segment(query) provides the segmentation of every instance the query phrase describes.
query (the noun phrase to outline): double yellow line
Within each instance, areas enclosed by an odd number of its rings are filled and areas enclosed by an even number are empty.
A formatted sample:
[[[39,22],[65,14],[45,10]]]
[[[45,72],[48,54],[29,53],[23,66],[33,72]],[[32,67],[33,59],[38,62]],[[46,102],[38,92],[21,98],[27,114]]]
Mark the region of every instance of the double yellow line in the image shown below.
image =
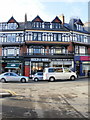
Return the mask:
[[[4,89],[2,89],[3,91],[8,92],[13,95],[19,95],[14,92],[10,90]]]

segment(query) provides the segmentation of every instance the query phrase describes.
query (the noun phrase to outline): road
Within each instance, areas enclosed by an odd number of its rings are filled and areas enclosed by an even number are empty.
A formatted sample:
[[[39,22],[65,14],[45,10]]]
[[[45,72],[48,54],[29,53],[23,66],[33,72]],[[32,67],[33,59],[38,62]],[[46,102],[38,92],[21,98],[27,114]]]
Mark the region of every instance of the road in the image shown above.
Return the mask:
[[[61,81],[51,82],[45,81],[35,82],[31,81],[28,83],[0,83],[0,84],[4,90],[5,89],[10,90],[15,93],[14,96],[5,98],[0,98],[0,101],[2,101],[2,106],[1,104],[2,110],[2,118],[42,118],[88,118],[88,85],[89,87],[88,79],[86,78],[84,79],[78,79],[75,81],[65,81],[67,80]]]

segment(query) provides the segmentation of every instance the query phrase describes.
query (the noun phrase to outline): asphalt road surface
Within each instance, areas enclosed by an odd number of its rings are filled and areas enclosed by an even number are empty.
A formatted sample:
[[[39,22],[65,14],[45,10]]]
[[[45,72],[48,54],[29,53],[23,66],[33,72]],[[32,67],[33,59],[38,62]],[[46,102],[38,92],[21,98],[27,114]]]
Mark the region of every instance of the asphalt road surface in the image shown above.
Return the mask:
[[[0,113],[3,119],[6,118],[17,118],[17,120],[20,118],[88,118],[89,116],[88,112],[89,113],[88,109],[89,105],[88,100],[89,95],[88,94],[88,87],[89,85],[88,78],[84,78],[86,79],[78,79],[75,81],[65,81],[67,80],[61,81],[51,82],[45,81],[35,82],[31,81],[28,83],[10,83],[12,82],[6,83],[0,83],[0,84],[4,90],[5,89],[12,91],[12,93],[14,93],[12,97],[0,98],[0,100],[2,103],[0,105],[2,109],[2,113]]]

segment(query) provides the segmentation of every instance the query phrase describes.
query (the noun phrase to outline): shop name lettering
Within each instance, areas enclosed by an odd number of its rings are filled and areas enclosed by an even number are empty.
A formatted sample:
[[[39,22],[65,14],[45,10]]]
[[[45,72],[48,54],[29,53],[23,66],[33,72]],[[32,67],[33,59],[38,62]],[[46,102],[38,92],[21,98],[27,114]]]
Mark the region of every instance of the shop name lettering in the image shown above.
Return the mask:
[[[49,59],[37,58],[32,58],[31,61],[49,61]]]

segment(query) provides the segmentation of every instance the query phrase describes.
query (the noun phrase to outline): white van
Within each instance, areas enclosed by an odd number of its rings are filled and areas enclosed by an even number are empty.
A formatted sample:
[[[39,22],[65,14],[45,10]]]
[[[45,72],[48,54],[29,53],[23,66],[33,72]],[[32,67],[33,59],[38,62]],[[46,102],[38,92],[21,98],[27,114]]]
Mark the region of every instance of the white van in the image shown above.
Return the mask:
[[[77,77],[76,73],[72,71],[68,68],[58,67],[48,67],[50,68],[45,68],[43,74],[43,80],[56,81],[54,80],[62,79],[66,79],[75,80]]]

